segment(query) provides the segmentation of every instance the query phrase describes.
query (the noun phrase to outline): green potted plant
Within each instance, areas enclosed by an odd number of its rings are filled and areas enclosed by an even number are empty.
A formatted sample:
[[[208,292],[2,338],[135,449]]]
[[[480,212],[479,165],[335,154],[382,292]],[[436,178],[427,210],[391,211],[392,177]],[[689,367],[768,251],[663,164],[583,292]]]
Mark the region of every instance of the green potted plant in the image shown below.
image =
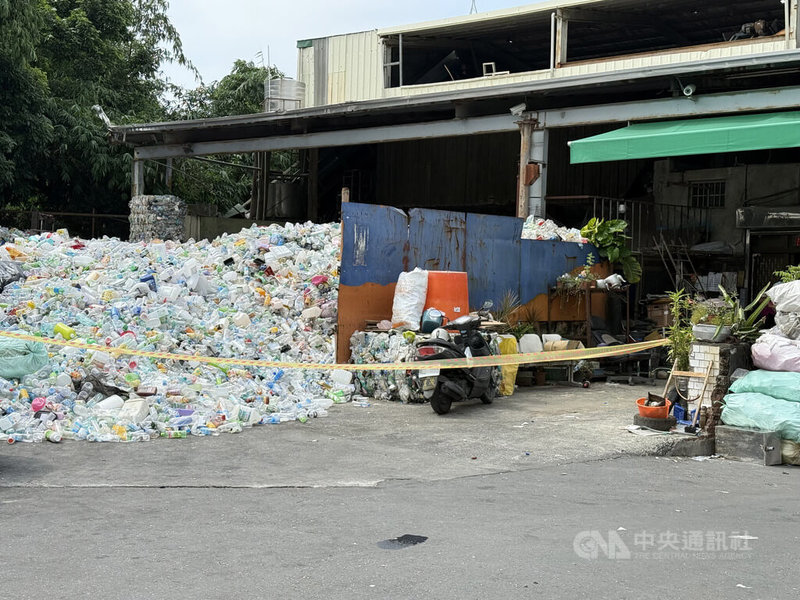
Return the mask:
[[[709,299],[707,300],[696,300],[692,305],[691,321],[693,334],[696,339],[703,341],[720,342],[729,337],[732,331],[731,327],[734,323],[734,312],[727,302],[721,299]]]
[[[612,263],[618,263],[622,266],[624,278],[630,283],[636,283],[641,280],[642,272],[641,265],[627,246],[627,237],[624,233],[628,226],[626,221],[618,219],[605,220],[596,218],[592,218],[581,230],[581,235],[596,247],[601,257],[605,257]]]
[[[694,339],[691,322],[689,318],[689,311],[691,304],[689,296],[683,289],[668,293],[670,301],[670,312],[672,316],[672,322],[668,329],[669,356],[677,370],[685,371],[689,370],[689,357],[692,343]]]
[[[719,286],[722,298],[727,307],[731,322],[731,335],[740,341],[753,343],[759,336],[761,327],[766,319],[761,315],[770,300],[766,293],[771,284],[767,284],[755,297],[751,303],[743,308],[736,294],[729,294],[723,287]]]

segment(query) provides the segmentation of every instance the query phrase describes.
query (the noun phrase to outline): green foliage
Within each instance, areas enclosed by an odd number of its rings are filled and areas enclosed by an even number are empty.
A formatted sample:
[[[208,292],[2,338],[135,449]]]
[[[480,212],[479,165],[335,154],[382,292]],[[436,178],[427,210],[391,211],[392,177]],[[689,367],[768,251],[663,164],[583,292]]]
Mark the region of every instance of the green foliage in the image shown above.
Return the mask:
[[[785,270],[775,272],[774,275],[779,278],[781,283],[788,283],[793,281],[800,280],[800,265],[788,265]]]
[[[274,67],[258,66],[252,62],[236,60],[231,72],[220,80],[207,85],[203,84],[192,90],[172,88],[173,98],[168,107],[168,119],[173,120],[207,118],[256,113],[263,110],[264,83],[267,78],[278,78],[284,75]],[[176,161],[176,173],[174,192],[189,203],[211,203],[225,209],[244,202],[249,198],[253,179],[252,170],[245,168],[253,165],[253,154],[221,156],[217,158],[240,166],[227,166],[190,160]],[[291,153],[274,152],[271,158],[271,170],[284,170],[281,165]]]
[[[166,15],[167,0],[0,0],[0,199],[7,205],[74,211],[127,212],[131,155],[127,149],[108,144],[106,127],[92,107],[99,104],[113,123],[161,120],[165,114],[159,98],[166,88],[159,71],[164,61],[177,61],[192,68],[181,51],[180,38]]]
[[[504,294],[497,309],[494,313],[494,318],[498,321],[505,323],[505,325],[500,332],[513,335],[519,340],[523,335],[531,333],[538,333],[538,324],[536,321],[536,315],[526,306],[521,305],[517,293],[511,290],[507,290]]]
[[[642,272],[641,265],[627,246],[627,238],[624,233],[628,226],[627,221],[616,219],[608,220],[593,218],[581,230],[581,235],[596,247],[600,256],[606,257],[612,263],[618,263],[622,266],[625,279],[630,283],[636,283],[641,280]]]
[[[731,325],[731,334],[741,341],[753,342],[760,336],[760,329],[765,319],[760,315],[771,299],[765,294],[771,284],[767,284],[747,307],[742,307],[738,298],[735,294],[729,294],[721,285],[719,288],[730,315],[730,323],[719,323],[717,331],[717,335],[723,325]]]
[[[733,325],[735,316],[733,311],[724,300],[711,299],[713,300],[696,300],[692,303],[691,320],[692,325],[701,324],[706,324],[720,326],[720,327]]]
[[[682,289],[668,293],[670,301],[670,311],[672,318],[672,322],[668,330],[669,356],[677,370],[689,370],[689,356],[693,339],[692,327],[688,317],[690,306],[690,299],[687,293]]]

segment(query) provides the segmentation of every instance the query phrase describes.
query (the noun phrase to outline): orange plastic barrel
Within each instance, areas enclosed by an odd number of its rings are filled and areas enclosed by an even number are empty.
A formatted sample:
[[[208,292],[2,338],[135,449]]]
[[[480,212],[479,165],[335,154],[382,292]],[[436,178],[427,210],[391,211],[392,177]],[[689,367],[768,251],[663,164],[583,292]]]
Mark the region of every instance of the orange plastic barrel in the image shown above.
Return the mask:
[[[466,272],[440,271],[428,271],[428,286],[425,304],[425,309],[435,308],[444,313],[447,321],[451,321],[462,316],[469,314],[468,277]]]

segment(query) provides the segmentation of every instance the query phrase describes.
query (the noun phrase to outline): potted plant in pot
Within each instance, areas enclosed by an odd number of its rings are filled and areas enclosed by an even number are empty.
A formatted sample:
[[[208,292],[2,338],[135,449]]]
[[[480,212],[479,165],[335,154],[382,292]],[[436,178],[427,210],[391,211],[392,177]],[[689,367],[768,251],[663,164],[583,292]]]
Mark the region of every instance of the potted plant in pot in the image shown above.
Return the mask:
[[[692,327],[689,317],[689,311],[691,303],[689,296],[682,289],[668,293],[670,301],[670,311],[672,318],[672,322],[668,329],[669,357],[674,364],[676,370],[685,371],[689,370],[689,357],[694,336],[692,331]]]
[[[697,340],[718,343],[728,338],[731,334],[731,327],[734,323],[734,312],[728,304],[722,299],[697,300],[693,304],[691,317],[692,333]]]
[[[571,296],[577,296],[579,301],[585,289],[596,285],[597,277],[592,271],[594,263],[594,257],[590,254],[587,258],[585,264],[580,271],[574,274],[570,273],[565,273],[557,278],[556,288],[563,301]]]
[[[641,280],[642,272],[642,267],[631,251],[627,246],[627,237],[624,233],[628,226],[626,221],[618,219],[605,220],[596,218],[592,218],[581,230],[581,235],[596,247],[601,257],[605,257],[612,263],[618,263],[622,268],[625,279],[630,283],[636,283]]]
[[[762,312],[770,300],[766,294],[769,284],[760,291],[749,305],[742,307],[736,293],[729,293],[724,287],[718,286],[722,297],[718,299],[702,300],[694,303],[691,320],[693,326],[692,331],[697,340],[719,343],[731,337],[744,342],[752,342],[758,337],[760,328],[764,322]]]

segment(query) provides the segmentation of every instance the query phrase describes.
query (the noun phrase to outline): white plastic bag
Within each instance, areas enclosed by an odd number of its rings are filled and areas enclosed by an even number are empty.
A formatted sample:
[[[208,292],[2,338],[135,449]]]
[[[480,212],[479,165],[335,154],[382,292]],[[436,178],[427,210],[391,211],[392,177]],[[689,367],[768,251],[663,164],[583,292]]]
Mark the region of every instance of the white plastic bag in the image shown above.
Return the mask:
[[[775,316],[775,323],[783,335],[791,339],[796,340],[800,339],[800,313],[794,312],[786,312],[778,311]]]
[[[403,328],[415,331],[419,330],[423,310],[427,294],[428,280],[428,271],[416,268],[410,272],[404,272],[399,275],[393,302],[392,325],[396,328]]]
[[[800,312],[800,281],[792,281],[792,282],[777,284],[766,292],[775,305],[777,311],[786,312]]]
[[[761,336],[751,348],[751,352],[754,364],[759,368],[771,371],[781,371],[800,372],[800,343],[776,334],[774,329],[768,333]]]

